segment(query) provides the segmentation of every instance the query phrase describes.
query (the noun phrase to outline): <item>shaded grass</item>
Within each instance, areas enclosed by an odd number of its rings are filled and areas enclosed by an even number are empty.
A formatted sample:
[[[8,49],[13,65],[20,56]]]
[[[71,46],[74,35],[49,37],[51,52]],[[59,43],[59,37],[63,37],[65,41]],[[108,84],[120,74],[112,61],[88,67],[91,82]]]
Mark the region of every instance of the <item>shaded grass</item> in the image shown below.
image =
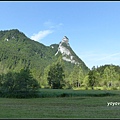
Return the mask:
[[[0,118],[120,118],[120,106],[107,106],[107,102],[118,102],[120,101],[120,97],[118,96],[97,97],[91,97],[85,96],[87,97],[73,97],[55,98],[40,98],[24,99],[20,99],[4,98],[0,98]]]
[[[28,92],[29,93],[24,92],[8,93],[0,94],[0,97],[11,98],[43,98],[58,97],[79,97],[77,96],[81,97],[86,96],[94,97],[98,97],[113,96],[120,96],[120,94],[119,90],[80,90],[64,89],[41,89],[43,88],[39,89],[39,91],[35,91],[32,93],[31,91],[30,93]]]
[[[37,96],[45,98],[46,97],[72,97],[85,96],[89,96],[93,97],[91,96],[98,97],[110,96],[114,96],[118,95],[119,97],[120,93],[120,92],[116,90],[117,91],[113,90],[79,90],[65,89],[67,90],[61,89],[39,89],[41,90],[37,93],[40,94]]]

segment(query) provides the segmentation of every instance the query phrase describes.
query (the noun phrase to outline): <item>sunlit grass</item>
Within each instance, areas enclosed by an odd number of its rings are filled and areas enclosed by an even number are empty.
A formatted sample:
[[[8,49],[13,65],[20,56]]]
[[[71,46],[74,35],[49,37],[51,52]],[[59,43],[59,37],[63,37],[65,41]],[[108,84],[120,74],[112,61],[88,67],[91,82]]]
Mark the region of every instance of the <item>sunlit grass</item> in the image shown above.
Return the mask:
[[[24,99],[20,99],[4,98],[0,98],[0,118],[120,118],[120,113],[119,115],[120,107],[120,106],[107,106],[107,102],[112,102],[110,101],[117,102],[115,101],[119,102],[120,100],[120,96],[114,97],[108,96],[110,97],[73,97],[55,98],[40,98]]]

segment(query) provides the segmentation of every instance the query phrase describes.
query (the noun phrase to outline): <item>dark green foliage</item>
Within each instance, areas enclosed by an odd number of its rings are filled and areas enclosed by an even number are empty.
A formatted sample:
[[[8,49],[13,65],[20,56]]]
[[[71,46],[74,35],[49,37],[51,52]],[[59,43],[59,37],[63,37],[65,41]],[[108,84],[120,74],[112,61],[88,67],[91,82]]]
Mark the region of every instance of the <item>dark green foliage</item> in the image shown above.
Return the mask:
[[[34,91],[38,90],[39,86],[38,82],[35,80],[31,74],[30,70],[28,69],[21,69],[20,73],[17,75],[16,88],[14,88],[18,91]]]
[[[12,72],[20,72],[21,68],[28,67],[31,71],[34,78],[41,83],[43,83],[42,77],[43,77],[44,72],[44,68],[45,68],[53,63],[57,61],[58,57],[62,54],[58,54],[56,57],[55,54],[56,53],[58,48],[58,44],[53,44],[50,46],[46,46],[38,42],[34,41],[30,39],[23,33],[16,29],[12,29],[14,30],[10,30],[0,31],[0,74],[4,73],[5,74],[11,71]],[[68,71],[69,75],[71,73],[74,66],[75,65],[65,61],[64,62],[65,64],[64,71]],[[84,63],[77,57],[76,60],[80,62],[83,69],[84,69],[87,71],[88,69]],[[68,48],[72,51],[70,47]],[[53,46],[54,48],[51,47]]]
[[[94,67],[93,66],[92,70],[89,71],[88,76],[88,86],[89,86],[93,89],[95,87],[101,87],[103,89],[116,90],[120,89],[119,86],[120,88],[120,66],[116,66],[111,64],[109,65],[104,65],[96,68]]]
[[[54,54],[53,52],[52,54],[52,48],[50,47],[48,47],[42,44],[29,39],[22,33],[17,30],[9,30],[11,31],[6,31],[2,32],[5,34],[0,39],[0,49],[1,47],[0,56],[0,73],[7,73],[9,71],[21,71],[19,70],[23,67],[29,67],[31,70],[33,74],[36,79],[40,79],[39,74],[43,71],[44,67],[46,67],[49,63],[54,62],[54,59],[52,59]],[[2,67],[3,64],[3,69]],[[1,35],[1,31],[0,33]],[[8,38],[8,42],[7,40]]]
[[[48,78],[48,83],[51,87],[51,88],[55,89],[59,89],[63,87],[64,85],[64,78],[65,76],[63,68],[61,64],[62,63],[57,63],[52,65],[51,64],[50,69],[48,73],[48,77],[47,80]]]
[[[96,68],[97,72],[98,71],[102,76],[104,72],[104,70],[106,67],[110,68],[110,66],[114,67],[115,71],[118,73],[120,73],[120,66],[111,64],[105,64],[107,65],[103,65],[101,66]]]
[[[89,71],[88,76],[89,76],[88,79],[88,84],[93,90],[96,83],[97,85],[97,72],[95,67],[93,66],[92,70]]]
[[[20,73],[15,73],[9,72],[6,74],[2,74],[0,77],[0,90],[2,94],[0,95],[7,97],[17,97],[21,98],[34,97],[38,94],[35,93],[37,93],[36,91],[40,88],[39,83],[38,84],[37,80],[35,80],[31,74],[29,69],[25,68],[27,69],[21,69]]]
[[[89,76],[88,81],[90,82],[88,82],[90,87],[93,89],[95,83],[95,79],[96,81],[94,74],[93,75],[93,71],[90,70],[88,74]]]
[[[51,44],[50,47],[51,47],[54,54],[56,53],[59,46],[58,44]]]

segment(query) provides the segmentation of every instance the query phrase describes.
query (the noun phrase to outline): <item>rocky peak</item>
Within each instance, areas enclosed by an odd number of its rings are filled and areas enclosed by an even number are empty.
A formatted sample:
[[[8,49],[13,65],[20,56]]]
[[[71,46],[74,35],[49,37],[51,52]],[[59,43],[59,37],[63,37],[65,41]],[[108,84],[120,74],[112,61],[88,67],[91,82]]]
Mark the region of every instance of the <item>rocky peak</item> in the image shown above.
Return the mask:
[[[67,44],[65,45],[69,46],[69,40],[65,35],[62,40],[59,44],[59,46],[60,46],[64,44]]]
[[[64,36],[62,40],[62,41],[67,42],[70,40],[65,36]]]
[[[80,64],[73,58],[75,57],[71,52],[69,42],[69,40],[65,35],[62,40],[59,44],[58,49],[55,55],[55,56],[60,52],[62,55],[63,60],[76,64]]]

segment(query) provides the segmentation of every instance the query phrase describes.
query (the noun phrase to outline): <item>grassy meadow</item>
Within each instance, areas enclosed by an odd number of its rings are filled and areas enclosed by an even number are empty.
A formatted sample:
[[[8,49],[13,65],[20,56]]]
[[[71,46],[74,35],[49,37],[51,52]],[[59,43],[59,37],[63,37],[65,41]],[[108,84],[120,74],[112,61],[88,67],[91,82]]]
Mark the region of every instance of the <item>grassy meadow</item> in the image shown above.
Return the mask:
[[[40,98],[30,98],[26,99],[10,98],[0,98],[0,118],[52,118],[50,119],[55,118],[120,118],[120,105],[112,106],[107,106],[107,102],[120,102],[120,92],[118,91],[113,90],[113,91],[93,90],[71,90],[47,89],[41,89],[39,94],[41,95]]]

